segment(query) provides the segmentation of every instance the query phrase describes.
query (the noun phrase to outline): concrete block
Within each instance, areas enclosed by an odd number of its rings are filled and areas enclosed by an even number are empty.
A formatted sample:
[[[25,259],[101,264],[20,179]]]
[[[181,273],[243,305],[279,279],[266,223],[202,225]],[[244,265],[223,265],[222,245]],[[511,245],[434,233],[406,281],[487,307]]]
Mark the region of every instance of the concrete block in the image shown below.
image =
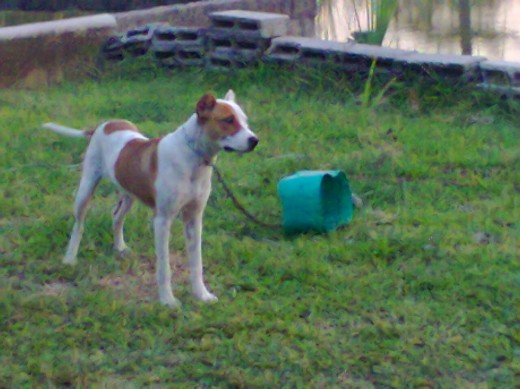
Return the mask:
[[[233,61],[233,60],[227,57],[221,57],[217,54],[213,53],[209,55],[208,56],[206,66],[209,69],[214,70],[229,71],[235,68],[236,68],[236,64]]]
[[[188,66],[203,66],[205,63],[205,56],[206,52],[205,48],[201,46],[197,47],[193,46],[185,46],[177,49],[175,57],[176,65],[185,67]]]
[[[335,61],[340,67],[347,71],[358,72],[368,71],[371,67],[375,60],[375,71],[380,73],[399,74],[403,71],[407,59],[416,52],[404,50],[373,45],[353,43],[349,46],[344,47],[343,49],[335,52]]]
[[[414,53],[406,59],[405,70],[411,71],[419,74],[436,78],[440,77],[449,80],[453,80],[470,81],[478,79],[479,75],[479,64],[485,60],[486,57],[465,55],[439,54],[434,54]]]
[[[324,42],[332,42],[313,38],[285,36],[272,39],[271,44],[265,54],[264,59],[269,62],[280,63],[291,63],[300,60],[302,56],[302,46],[305,45],[309,47],[318,45]]]
[[[128,31],[122,36],[121,40],[124,46],[125,51],[134,56],[140,56],[146,54],[151,44],[152,39],[155,29],[160,25],[154,24],[150,24],[148,25],[142,26]]]
[[[180,27],[162,26],[157,28],[154,32],[151,44],[151,50],[155,52],[170,52],[179,47],[204,47],[205,43],[205,34],[203,29],[196,27]]]
[[[119,35],[120,36],[113,36],[109,38],[106,42],[104,42],[101,48],[101,54],[105,60],[110,61],[120,61],[124,59],[124,45],[121,39],[123,37]]]
[[[269,46],[270,42],[269,38],[254,37],[247,34],[237,33],[232,33],[216,31],[210,29],[207,32],[206,36],[208,51],[212,51],[222,49],[232,49],[236,51],[241,51],[245,52],[244,55],[251,56],[261,57]]]
[[[179,66],[177,61],[176,52],[154,52],[153,54],[153,58],[161,65],[167,67],[174,67]]]
[[[520,87],[513,87],[509,86],[497,85],[486,83],[480,83],[476,86],[481,89],[495,94],[501,97],[511,99],[520,100]]]
[[[159,26],[154,32],[151,43],[150,50],[153,54],[154,58],[159,61],[162,65],[169,67],[182,66],[200,66],[204,64],[205,42],[205,38],[204,29],[196,27],[183,27]]]
[[[259,61],[261,57],[261,53],[256,51],[248,50],[239,50],[231,48],[221,48],[207,53],[210,58],[215,58],[219,59],[228,60],[234,64],[238,66],[254,63]]]
[[[214,12],[209,14],[212,24],[212,28],[224,32],[230,32],[234,33],[238,32],[252,36],[258,37],[269,38],[285,35],[287,33],[289,22],[289,16],[281,14],[262,12],[235,10],[228,11]]]
[[[327,64],[331,65],[337,63],[337,56],[342,53],[354,44],[351,42],[342,42],[314,39],[302,42],[300,46],[301,54],[301,60],[307,63],[314,64]]]
[[[484,61],[480,63],[480,67],[483,83],[488,85],[520,87],[520,62],[496,61]]]
[[[257,52],[248,50],[239,50],[231,48],[219,48],[219,49],[208,52],[207,57],[206,66],[211,69],[220,70],[230,70],[256,64],[260,61],[261,57]]]

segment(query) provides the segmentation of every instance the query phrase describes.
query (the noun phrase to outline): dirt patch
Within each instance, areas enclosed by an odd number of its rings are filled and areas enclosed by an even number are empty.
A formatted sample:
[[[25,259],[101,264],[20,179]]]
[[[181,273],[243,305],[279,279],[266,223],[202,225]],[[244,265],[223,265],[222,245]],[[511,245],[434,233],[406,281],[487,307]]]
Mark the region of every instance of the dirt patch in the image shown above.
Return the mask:
[[[45,296],[61,296],[66,294],[70,290],[71,286],[69,283],[59,282],[53,282],[55,283],[45,284],[42,289],[42,291],[38,294]]]
[[[123,274],[112,274],[102,277],[97,283],[100,287],[113,290],[117,297],[123,299],[131,301],[153,301],[157,299],[157,286],[155,276],[155,259],[145,257],[141,257],[137,266],[130,269]],[[172,271],[172,281],[174,285],[179,284],[184,284],[188,282],[188,270],[186,260],[182,254],[178,253],[170,254],[170,264]]]

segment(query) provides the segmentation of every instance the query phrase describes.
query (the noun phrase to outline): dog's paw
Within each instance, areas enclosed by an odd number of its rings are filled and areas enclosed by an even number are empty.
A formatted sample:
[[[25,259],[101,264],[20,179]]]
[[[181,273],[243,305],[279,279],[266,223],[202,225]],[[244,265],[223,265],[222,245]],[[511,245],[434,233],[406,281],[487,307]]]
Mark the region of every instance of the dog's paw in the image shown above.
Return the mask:
[[[218,297],[215,295],[206,290],[204,290],[204,291],[196,293],[194,293],[196,299],[197,299],[200,301],[209,303],[218,301]]]
[[[174,308],[177,309],[181,308],[182,304],[179,300],[172,296],[171,297],[165,298],[160,298],[160,302],[161,304],[170,308]]]
[[[62,263],[66,265],[73,266],[77,264],[77,260],[75,256],[65,256],[62,261]]]
[[[129,257],[131,254],[131,250],[127,247],[126,246],[122,249],[114,248],[116,258],[121,259],[123,259]]]

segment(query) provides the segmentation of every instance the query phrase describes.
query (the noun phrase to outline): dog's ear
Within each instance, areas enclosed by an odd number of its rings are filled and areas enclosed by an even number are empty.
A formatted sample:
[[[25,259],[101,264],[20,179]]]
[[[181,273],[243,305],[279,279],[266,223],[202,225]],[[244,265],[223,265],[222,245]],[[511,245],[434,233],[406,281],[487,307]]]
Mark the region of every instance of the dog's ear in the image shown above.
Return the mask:
[[[212,111],[216,104],[216,99],[213,95],[209,94],[205,94],[198,102],[196,106],[196,112],[199,118],[206,119],[208,118],[211,111]]]
[[[229,89],[224,98],[225,100],[235,102],[236,96],[233,90]]]

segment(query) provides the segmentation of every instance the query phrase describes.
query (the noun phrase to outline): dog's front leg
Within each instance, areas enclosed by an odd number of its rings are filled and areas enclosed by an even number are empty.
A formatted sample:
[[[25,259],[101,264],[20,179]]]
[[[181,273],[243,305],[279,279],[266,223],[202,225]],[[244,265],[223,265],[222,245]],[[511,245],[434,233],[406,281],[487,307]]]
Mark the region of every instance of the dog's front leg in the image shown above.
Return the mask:
[[[204,283],[203,276],[202,254],[201,245],[202,225],[203,209],[200,209],[196,208],[187,209],[182,214],[184,225],[184,230],[188,255],[190,273],[190,277],[193,293],[196,298],[202,301],[209,302],[219,300],[216,296],[208,291]]]
[[[156,276],[158,285],[160,303],[172,307],[176,307],[180,306],[180,302],[173,295],[171,284],[171,269],[169,259],[169,236],[173,217],[169,215],[159,215],[159,214],[154,217],[154,223],[155,245],[157,260]]]

